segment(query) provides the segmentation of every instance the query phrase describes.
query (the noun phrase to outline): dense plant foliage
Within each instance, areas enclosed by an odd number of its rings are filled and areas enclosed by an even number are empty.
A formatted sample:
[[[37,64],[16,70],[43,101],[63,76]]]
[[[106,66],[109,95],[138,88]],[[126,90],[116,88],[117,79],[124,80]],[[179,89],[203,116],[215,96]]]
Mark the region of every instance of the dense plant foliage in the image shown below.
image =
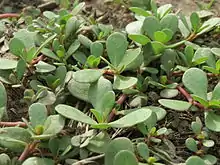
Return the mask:
[[[209,132],[220,132],[220,84],[219,80],[220,70],[220,48],[214,47],[193,41],[205,34],[211,37],[218,32],[220,24],[220,18],[211,16],[209,12],[194,12],[188,17],[180,13],[173,13],[171,4],[158,7],[155,2],[151,0],[146,2],[138,1],[132,1],[130,11],[134,13],[136,20],[128,24],[125,29],[115,31],[111,25],[104,25],[91,18],[85,18],[81,11],[86,3],[75,3],[72,11],[62,9],[56,12],[46,11],[40,16],[24,13],[17,22],[16,29],[9,43],[10,53],[14,55],[14,59],[0,58],[0,111],[1,125],[7,126],[0,128],[0,145],[6,153],[0,155],[0,164],[4,165],[19,164],[25,165],[36,164],[42,165],[65,164],[73,165],[93,163],[98,159],[104,158],[104,165],[151,165],[168,164],[205,165],[216,164],[218,158],[208,152],[216,143],[209,137]],[[158,122],[164,120],[168,110],[177,111],[181,113],[193,113],[197,112],[199,116],[192,122],[191,127],[193,134],[185,142],[186,147],[193,153],[185,160],[180,160],[176,155],[169,154],[169,146],[174,144],[168,138],[173,130]],[[3,83],[7,86],[24,89],[24,101],[29,106],[28,117],[17,122],[8,124],[7,103],[7,93]],[[154,98],[150,95],[152,91],[159,94],[159,98]],[[12,152],[19,157],[8,156]],[[8,20],[7,24],[14,24]]]

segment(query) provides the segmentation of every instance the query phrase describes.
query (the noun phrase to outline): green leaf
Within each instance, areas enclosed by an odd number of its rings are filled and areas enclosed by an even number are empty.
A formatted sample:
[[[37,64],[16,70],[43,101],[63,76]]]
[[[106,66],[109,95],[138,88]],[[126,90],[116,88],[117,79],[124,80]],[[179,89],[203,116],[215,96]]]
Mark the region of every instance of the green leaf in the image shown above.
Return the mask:
[[[78,82],[73,79],[69,81],[68,86],[67,86],[70,93],[75,97],[79,99],[84,101],[89,102],[88,93],[90,85],[89,83],[82,83]]]
[[[75,60],[83,65],[85,65],[87,59],[86,55],[82,52],[80,51],[76,51],[72,56]]]
[[[177,89],[165,89],[160,92],[160,96],[164,98],[172,98],[176,97],[179,93]]]
[[[20,59],[17,64],[16,72],[17,72],[18,79],[21,80],[23,77],[26,70],[26,62],[22,59]]]
[[[137,110],[128,114],[121,118],[113,122],[112,122],[108,124],[112,127],[118,128],[122,128],[131,127],[137,124],[145,122],[147,120],[148,120],[152,113],[152,111],[147,111],[144,109],[140,109],[138,110]]]
[[[77,40],[75,40],[70,46],[66,54],[65,59],[66,61],[70,56],[74,55],[72,54],[74,53],[78,50],[80,46],[80,42]]]
[[[155,54],[156,55],[157,55],[163,52],[165,49],[166,48],[164,44],[160,42],[156,41],[152,41],[154,42],[151,42],[152,47]]]
[[[173,68],[174,70],[175,64],[175,62],[178,55],[177,54],[175,50],[171,49],[166,49],[161,57],[161,68],[169,75],[170,72]]]
[[[22,29],[18,30],[18,31],[14,33],[14,38],[16,38],[20,40],[24,45],[26,49],[31,49],[29,48],[35,47],[35,40],[37,32],[31,32],[26,29]],[[19,44],[21,46],[22,46],[23,49],[23,45]]]
[[[213,165],[217,163],[217,161],[218,161],[216,157],[212,155],[206,155],[201,158],[205,161],[205,163],[209,165]]]
[[[138,162],[134,153],[130,151],[124,150],[120,151],[116,154],[116,155],[114,159],[114,161],[113,165],[123,165],[121,164],[126,165],[138,165]]]
[[[47,110],[45,106],[43,104],[39,103],[35,103],[33,104],[29,107],[29,111],[28,112],[30,121],[32,126],[35,128],[36,126],[43,125],[47,118]]]
[[[200,48],[198,49],[197,49],[193,58],[192,62],[194,62],[200,59],[207,57],[206,64],[207,62],[208,66],[215,68],[216,61],[215,57],[212,53],[210,48]]]
[[[44,124],[44,130],[43,135],[48,135],[55,136],[57,134],[64,128],[65,124],[65,120],[62,116],[58,115],[50,115],[47,119]]]
[[[22,128],[18,127],[6,127],[4,128],[0,128],[0,133],[1,131],[0,138],[0,146],[9,149],[10,151],[17,152],[22,152],[26,145],[30,142],[31,142],[31,136],[27,129]]]
[[[174,100],[164,99],[160,99],[158,102],[165,107],[175,110],[180,111],[185,111],[189,109],[192,105],[193,104],[184,101]]]
[[[150,17],[146,17],[143,24],[142,29],[150,38],[154,40],[154,34],[156,31],[160,31],[161,29],[161,25],[158,19],[154,16],[148,16]]]
[[[85,3],[86,2],[82,2],[80,3],[76,6],[74,7],[71,13],[74,17],[75,16],[81,11],[82,11],[83,7],[84,9]]]
[[[145,45],[151,41],[147,36],[140,34],[130,34],[128,37],[132,40],[142,45]]]
[[[142,142],[143,143],[138,143],[137,146],[137,150],[139,155],[147,161],[149,157],[149,153],[150,154],[148,146],[144,143]]]
[[[106,42],[106,45],[108,56],[110,60],[111,64],[117,67],[120,63],[124,57],[125,55],[126,49],[127,51],[128,43],[126,38],[123,34],[116,32],[112,34],[108,37],[108,38]]]
[[[43,48],[41,51],[42,54],[57,61],[60,61],[59,57],[57,57],[55,53],[51,50],[47,48]]]
[[[67,105],[61,104],[60,104],[56,106],[55,109],[58,113],[67,118],[77,121],[92,125],[94,125],[98,123],[92,119],[88,116],[79,110],[73,107]]]
[[[79,19],[78,21],[76,17],[72,17],[69,19],[68,20],[66,24],[65,31],[65,39],[67,39],[70,35],[74,35],[80,26],[80,24]]]
[[[94,57],[98,57],[102,56],[103,52],[104,52],[104,48],[102,43],[98,42],[93,42],[90,47],[91,56],[92,55],[96,56]]]
[[[185,50],[184,51],[184,52],[188,65],[191,65],[193,57],[194,57],[194,50],[192,46],[186,46]]]
[[[111,82],[103,77],[99,77],[101,78],[96,82],[92,84],[91,85],[89,91],[89,99],[95,109],[96,110],[104,115],[108,115],[109,111],[110,112],[114,105],[115,101],[115,95],[113,91],[112,90],[112,86]]]
[[[219,57],[220,57],[220,48],[212,48],[211,50],[213,54],[214,54]]]
[[[8,115],[7,114],[6,108],[7,106],[7,93],[5,88],[3,84],[0,82],[0,121],[6,117],[6,119]]]
[[[3,165],[10,165],[11,164],[11,160],[9,156],[8,155],[3,153],[4,154],[0,154],[0,164]]]
[[[196,122],[192,122],[191,125],[191,127],[194,133],[196,134],[200,134],[202,130],[202,125],[200,123]]]
[[[152,15],[149,11],[145,11],[144,9],[137,7],[130,7],[129,9],[136,14],[142,16],[147,17]]]
[[[220,132],[220,116],[216,114],[214,113],[216,112],[211,111],[209,112],[205,112],[205,124],[207,128],[211,130],[216,132]]]
[[[191,151],[196,152],[198,151],[198,149],[196,141],[192,138],[187,138],[185,142],[186,147]]]
[[[43,73],[48,73],[53,71],[56,70],[56,67],[47,63],[46,63],[42,61],[38,62],[35,66],[36,68],[36,72]]]
[[[55,19],[57,16],[54,12],[48,11],[44,11],[43,13],[44,17],[45,17],[51,20],[51,19]]]
[[[129,139],[124,137],[119,137],[121,138],[117,138],[113,140],[108,144],[107,143],[107,148],[105,154],[105,160],[104,158],[105,165],[113,165],[114,159],[117,153],[123,150],[125,150],[129,151],[134,152],[134,148],[132,143]]]
[[[89,49],[92,43],[92,41],[87,37],[81,34],[79,34],[78,37],[78,41],[87,48]]]
[[[13,40],[12,38],[9,44],[9,46],[10,52],[14,55],[15,55],[19,57],[23,55],[23,50],[25,49],[25,45],[24,44],[21,40],[17,38],[13,38]]]
[[[215,87],[212,93],[212,99],[210,100],[219,100],[220,102],[220,83],[218,83]]]
[[[137,82],[138,81],[137,78],[133,77],[126,77],[119,75],[117,75],[116,77],[115,75],[113,87],[115,89],[121,90],[129,88],[135,85]]]
[[[156,31],[154,34],[154,38],[155,40],[160,42],[165,43],[167,42],[167,36],[165,32],[161,31]]]
[[[135,49],[128,49],[126,52],[124,57],[120,63],[118,67],[120,68],[124,66],[126,68],[123,70],[132,70],[137,69],[141,65],[143,61],[142,60],[142,56],[141,49],[139,48]]]
[[[206,100],[205,100],[202,98],[198,96],[194,95],[192,95],[193,100],[197,101],[203,105],[203,106],[208,107],[209,106],[209,102]]]
[[[44,158],[32,157],[27,159],[21,164],[24,165],[53,165],[56,163],[52,160],[47,158]]]
[[[172,9],[173,5],[172,7],[172,4],[167,4],[160,6],[157,11],[158,15],[160,19],[167,15]]]
[[[190,90],[193,94],[200,97],[205,100],[207,100],[207,92],[208,82],[207,78],[206,73],[201,70],[197,68],[190,68],[185,72],[183,76],[182,81],[185,87]]]
[[[220,18],[216,17],[215,18],[211,18],[203,23],[203,24],[198,31],[199,31],[198,35],[200,35],[209,31],[213,29],[214,28],[216,28],[214,27],[220,23]]]
[[[215,144],[216,143],[212,140],[203,140],[202,144],[204,144],[202,145],[209,148],[214,146]]]
[[[90,69],[83,69],[85,70],[80,70],[75,72],[73,79],[78,82],[83,83],[92,83],[96,81],[102,76],[102,72],[100,70]]]
[[[19,63],[15,60],[12,60],[8,59],[0,58],[0,69],[3,70],[15,69],[17,67],[17,63]]]
[[[206,165],[206,164],[200,157],[196,156],[193,156],[189,157],[186,161],[186,165]]]
[[[128,34],[141,34],[141,30],[143,25],[143,22],[141,21],[136,21],[129,23],[126,27],[125,29]]]
[[[167,114],[166,110],[163,109],[163,108],[155,106],[149,106],[145,107],[142,108],[150,109],[152,112],[155,112],[157,117],[157,121],[159,121],[165,118],[166,114]]]
[[[192,27],[195,33],[196,32],[197,32],[200,27],[200,21],[201,21],[198,14],[195,12],[193,12],[190,17],[191,25],[192,23]]]
[[[2,107],[6,107],[7,103],[7,93],[5,88],[3,84],[0,82],[0,109]]]
[[[104,153],[106,151],[107,145],[105,144],[109,144],[111,140],[110,136],[107,133],[101,132],[99,134],[91,138],[87,147],[87,149],[88,149],[93,152],[98,153]]]
[[[166,29],[165,28],[172,30],[173,34],[175,34],[177,32],[178,28],[178,21],[179,23],[177,16],[173,14],[167,14],[166,16],[162,18],[160,22],[161,26],[162,29]]]

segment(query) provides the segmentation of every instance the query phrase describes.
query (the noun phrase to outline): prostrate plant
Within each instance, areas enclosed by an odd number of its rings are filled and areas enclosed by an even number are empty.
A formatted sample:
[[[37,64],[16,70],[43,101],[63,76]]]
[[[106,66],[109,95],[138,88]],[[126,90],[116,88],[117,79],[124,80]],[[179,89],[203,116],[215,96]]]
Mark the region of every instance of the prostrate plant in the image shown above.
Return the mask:
[[[220,131],[220,122],[218,112],[220,105],[220,82],[209,84],[209,77],[219,81],[220,66],[219,59],[219,48],[202,46],[191,42],[220,25],[220,18],[211,18],[207,20],[200,18],[201,13],[192,13],[190,17],[186,17],[179,13],[172,13],[172,5],[168,4],[158,8],[154,0],[140,1],[131,0],[133,6],[129,9],[134,13],[137,20],[128,24],[123,32],[118,29],[116,33],[110,25],[104,25],[96,22],[91,16],[88,20],[80,13],[86,3],[75,3],[71,12],[66,9],[62,9],[57,12],[46,11],[39,17],[35,18],[24,15],[27,28],[17,30],[9,43],[10,52],[19,60],[0,59],[0,80],[6,84],[24,89],[24,100],[29,106],[28,114],[29,119],[22,118],[23,122],[17,122],[13,123],[1,122],[5,127],[0,129],[0,146],[21,155],[17,160],[26,165],[35,163],[49,165],[63,163],[74,165],[93,163],[104,157],[105,165],[143,165],[176,164],[184,161],[177,158],[175,145],[169,139],[169,134],[173,132],[165,125],[158,124],[166,117],[167,111],[158,105],[158,102],[166,108],[182,112],[189,111],[200,111],[205,114],[205,129],[199,119],[192,123],[192,129],[195,135],[186,140],[186,147],[196,155],[188,158],[185,164],[189,165],[196,164],[215,164],[215,157],[210,155],[207,148],[214,146],[214,142],[208,137],[207,129],[218,132]],[[4,86],[0,82],[0,117],[2,118],[6,111],[7,96]],[[11,161],[6,155],[1,155],[6,164]],[[62,6],[70,7],[67,0]],[[40,158],[39,153],[48,156]],[[187,101],[182,100],[181,94],[185,97]],[[128,136],[131,140],[127,138],[117,136]],[[216,87],[208,88],[210,84]]]
[[[201,120],[197,117],[195,122],[192,122],[191,125],[191,129],[192,129],[195,136],[194,138],[188,138],[185,143],[187,148],[191,151],[195,153],[196,155],[201,157],[201,158],[194,156],[190,157],[187,161],[188,162],[187,165],[191,165],[195,164],[196,161],[201,162],[202,162],[201,160],[203,159],[203,163],[201,164],[215,164],[217,163],[217,159],[215,156],[211,155],[206,155],[206,153],[210,147],[213,147],[215,143],[214,142],[213,140],[209,140],[209,136],[207,131],[203,127]]]

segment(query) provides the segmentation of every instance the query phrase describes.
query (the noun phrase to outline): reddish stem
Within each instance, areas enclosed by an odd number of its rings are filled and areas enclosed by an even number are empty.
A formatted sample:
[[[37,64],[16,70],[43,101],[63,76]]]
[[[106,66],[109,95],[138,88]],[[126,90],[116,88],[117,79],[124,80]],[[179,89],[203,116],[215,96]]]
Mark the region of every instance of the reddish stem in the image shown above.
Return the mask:
[[[38,143],[38,141],[35,141],[25,147],[24,151],[23,151],[18,160],[20,161],[24,161],[29,155],[36,147]]]
[[[177,88],[181,94],[185,96],[185,97],[188,101],[188,102],[192,104],[200,109],[204,110],[205,108],[203,105],[193,100],[193,99],[189,93],[183,88],[181,86],[177,86]]]
[[[177,86],[177,88],[181,94],[183,94],[188,101],[188,102],[192,103],[193,101],[192,97],[190,95],[185,89],[180,86]]]
[[[13,127],[17,126],[22,127],[27,127],[26,123],[22,122],[0,122],[0,127]]]
[[[31,65],[35,65],[36,64],[40,61],[41,61],[45,58],[44,55],[40,55],[40,56],[33,60],[32,59]]]
[[[126,99],[127,97],[127,95],[126,94],[122,94],[118,99],[116,102],[118,105],[122,105]],[[116,112],[116,108],[113,108],[110,114],[109,115],[108,122],[112,121],[114,119]]]
[[[16,18],[20,17],[20,14],[10,13],[6,13],[4,14],[0,14],[0,19],[7,18]]]

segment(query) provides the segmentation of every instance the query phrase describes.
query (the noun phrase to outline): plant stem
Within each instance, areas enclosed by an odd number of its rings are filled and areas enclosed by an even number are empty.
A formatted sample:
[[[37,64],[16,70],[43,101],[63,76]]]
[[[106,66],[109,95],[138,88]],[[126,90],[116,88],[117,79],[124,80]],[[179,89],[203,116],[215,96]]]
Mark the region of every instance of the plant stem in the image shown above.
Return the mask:
[[[33,141],[32,143],[26,146],[24,150],[20,156],[18,160],[20,161],[24,161],[29,155],[36,147],[39,142],[37,141]]]
[[[122,105],[126,99],[127,97],[127,95],[125,94],[124,94],[120,95],[120,96],[116,102],[118,105]],[[108,122],[112,121],[114,117],[116,112],[116,108],[113,108],[110,114],[109,115]]]
[[[6,13],[4,14],[0,14],[0,19],[9,18],[17,18],[21,16],[19,14],[11,13]]]
[[[81,165],[86,163],[87,162],[93,161],[104,157],[105,155],[106,154],[102,154],[100,155],[95,156],[88,158],[84,159],[72,164],[73,165]]]
[[[177,88],[181,94],[185,96],[185,97],[188,101],[190,103],[202,110],[205,110],[205,107],[201,104],[198,102],[194,101],[192,97],[190,95],[185,89],[180,86],[177,86]]]
[[[0,122],[0,127],[13,127],[17,126],[22,127],[27,127],[26,123],[22,122]]]
[[[185,40],[178,42],[174,44],[166,46],[167,49],[172,49],[177,47],[180,46],[186,42],[186,40]]]

